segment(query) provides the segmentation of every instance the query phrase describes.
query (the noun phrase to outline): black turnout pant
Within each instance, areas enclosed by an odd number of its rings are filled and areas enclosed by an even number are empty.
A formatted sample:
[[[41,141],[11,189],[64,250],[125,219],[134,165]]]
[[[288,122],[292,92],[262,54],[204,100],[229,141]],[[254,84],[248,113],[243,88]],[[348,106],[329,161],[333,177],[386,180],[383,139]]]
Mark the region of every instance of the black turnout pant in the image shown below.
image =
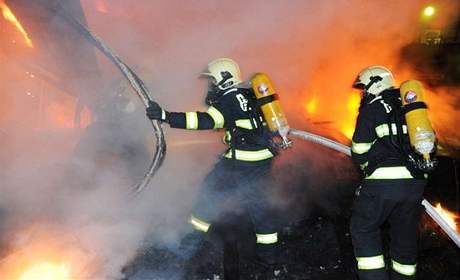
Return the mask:
[[[351,221],[351,232],[354,249],[358,264],[358,273],[361,280],[368,279],[377,280],[389,278],[384,261],[381,234],[381,227],[386,221],[390,225],[390,239],[391,279],[415,279],[419,221],[422,208],[421,204],[424,188],[426,184],[426,180],[406,179],[384,179],[382,180],[364,180],[361,190],[354,203]]]
[[[269,245],[277,243],[277,218],[269,200],[269,194],[271,190],[271,160],[257,163],[241,163],[233,160],[223,159],[216,164],[214,168],[207,176],[192,211],[191,223],[196,229],[207,232],[215,224],[225,224],[227,218],[235,214],[248,213],[253,224],[257,242],[258,245]]]

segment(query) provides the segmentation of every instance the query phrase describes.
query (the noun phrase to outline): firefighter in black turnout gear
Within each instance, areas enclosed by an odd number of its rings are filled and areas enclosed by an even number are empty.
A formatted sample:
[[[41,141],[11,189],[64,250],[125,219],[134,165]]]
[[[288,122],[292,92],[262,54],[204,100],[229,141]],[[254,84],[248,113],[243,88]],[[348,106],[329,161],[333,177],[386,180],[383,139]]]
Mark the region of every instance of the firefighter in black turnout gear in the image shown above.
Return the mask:
[[[416,267],[418,228],[421,212],[421,203],[427,175],[410,164],[407,159],[409,151],[409,139],[407,126],[404,119],[404,113],[401,114],[402,106],[399,89],[395,88],[395,84],[392,73],[386,68],[379,66],[373,66],[362,70],[353,86],[364,91],[356,126],[352,141],[352,160],[362,171],[364,178],[361,187],[356,191],[357,196],[354,203],[350,227],[360,280],[369,279],[375,280],[384,279],[415,279]],[[391,272],[387,273],[381,237],[381,227],[387,221],[390,227],[390,244]]]
[[[260,111],[257,107],[252,89],[241,87],[242,81],[239,67],[233,60],[226,58],[218,58],[208,64],[207,72],[202,74],[209,78],[210,84],[206,102],[209,107],[206,112],[168,112],[155,103],[151,103],[146,115],[151,119],[156,119],[168,123],[173,128],[196,130],[213,129],[225,129],[224,141],[228,146],[227,150],[211,172],[207,175],[194,207],[189,221],[196,230],[209,233],[214,232],[216,224],[225,224],[226,214],[231,214],[241,207],[249,213],[255,229],[257,243],[256,250],[257,256],[263,263],[274,264],[276,260],[276,250],[278,239],[277,227],[274,218],[272,208],[267,198],[272,162],[276,152],[272,147],[271,136],[263,124]]]

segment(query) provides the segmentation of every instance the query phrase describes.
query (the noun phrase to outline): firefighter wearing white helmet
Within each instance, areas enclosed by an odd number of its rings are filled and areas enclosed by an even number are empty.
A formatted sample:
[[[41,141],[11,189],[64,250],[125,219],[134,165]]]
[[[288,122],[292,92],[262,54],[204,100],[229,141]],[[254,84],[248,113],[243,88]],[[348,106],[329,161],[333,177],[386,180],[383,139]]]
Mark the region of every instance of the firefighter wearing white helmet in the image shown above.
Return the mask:
[[[395,82],[392,74],[390,70],[382,66],[372,66],[367,68],[366,68],[359,73],[357,78],[354,83],[354,87],[362,89],[366,95],[370,94],[371,95],[377,96],[384,91],[395,87]]]
[[[417,252],[417,233],[421,212],[420,206],[424,189],[426,183],[425,174],[411,165],[407,159],[410,152],[408,130],[406,124],[399,90],[396,86],[392,73],[387,68],[380,66],[371,66],[360,72],[353,86],[363,91],[363,96],[352,141],[352,158],[355,165],[361,169],[364,178],[354,203],[350,227],[360,280],[415,279]],[[390,226],[391,244],[390,242],[391,276],[387,273],[381,235],[381,227],[386,221]]]
[[[171,127],[191,130],[224,129],[227,148],[221,159],[205,179],[203,186],[194,207],[189,221],[197,231],[207,233],[212,236],[216,231],[216,225],[225,225],[228,230],[237,227],[238,221],[234,220],[234,226],[228,226],[228,217],[234,216],[235,209],[242,208],[248,212],[254,224],[257,244],[256,248],[258,261],[271,265],[276,263],[278,237],[276,220],[266,192],[271,181],[271,167],[276,150],[273,146],[272,135],[262,121],[262,116],[251,87],[241,87],[242,80],[240,70],[236,62],[228,58],[218,58],[209,63],[206,70],[202,75],[209,77],[210,81],[206,101],[208,108],[207,112],[169,112],[163,109],[157,104],[152,102],[147,110],[147,117],[168,123]],[[220,230],[220,234],[231,236],[233,233]]]
[[[211,77],[212,83],[217,87],[222,90],[235,86],[242,83],[241,73],[238,64],[234,60],[227,58],[219,58],[210,62],[207,67],[207,71],[202,74],[202,75]]]

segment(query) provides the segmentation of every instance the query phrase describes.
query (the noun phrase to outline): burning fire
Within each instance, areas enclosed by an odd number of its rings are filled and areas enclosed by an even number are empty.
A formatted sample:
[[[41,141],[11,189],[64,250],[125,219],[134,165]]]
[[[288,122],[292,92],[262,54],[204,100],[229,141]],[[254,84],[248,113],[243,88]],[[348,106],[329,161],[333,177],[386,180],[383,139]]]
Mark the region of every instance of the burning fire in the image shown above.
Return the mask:
[[[457,227],[456,220],[458,217],[456,214],[445,209],[441,206],[441,203],[437,203],[435,208],[437,212],[441,215],[451,228],[457,231],[458,230]]]
[[[356,118],[358,115],[359,104],[361,101],[361,97],[359,93],[357,92],[352,92],[349,96],[347,102],[347,113],[346,117],[342,119],[339,123],[339,130],[349,139],[353,138],[353,133],[355,130]]]
[[[99,265],[98,256],[88,249],[81,240],[63,230],[58,229],[48,223],[49,229],[43,229],[34,226],[32,229],[20,230],[10,241],[10,246],[8,254],[4,257],[0,263],[0,279],[25,280],[65,280],[88,279],[95,279],[94,273]]]
[[[360,105],[361,98],[359,93],[355,92],[352,92],[348,98],[347,103],[347,113],[348,113],[346,118],[344,118],[343,122],[339,128],[340,131],[349,139],[351,139],[353,135],[355,127],[356,118],[358,114],[358,110]]]
[[[26,43],[28,47],[33,48],[33,44],[32,41],[20,22],[11,10],[4,1],[5,0],[0,0],[0,9],[2,13],[4,18],[15,26],[18,31],[22,34]]]
[[[65,265],[57,265],[52,263],[46,262],[36,264],[29,268],[20,276],[19,280],[70,280],[70,273],[68,267]]]
[[[349,139],[351,139],[354,131],[356,119],[361,99],[359,92],[352,92],[347,95],[347,99],[345,105],[340,109],[342,110],[335,113],[331,113],[331,108],[326,105],[331,103],[330,101],[324,102],[324,107],[318,105],[321,100],[316,94],[309,100],[305,104],[304,108],[307,113],[309,118],[315,118],[316,120],[329,121],[333,122],[333,127]]]
[[[315,94],[312,99],[307,103],[305,107],[306,111],[310,114],[314,114],[316,112],[317,108],[317,99]]]

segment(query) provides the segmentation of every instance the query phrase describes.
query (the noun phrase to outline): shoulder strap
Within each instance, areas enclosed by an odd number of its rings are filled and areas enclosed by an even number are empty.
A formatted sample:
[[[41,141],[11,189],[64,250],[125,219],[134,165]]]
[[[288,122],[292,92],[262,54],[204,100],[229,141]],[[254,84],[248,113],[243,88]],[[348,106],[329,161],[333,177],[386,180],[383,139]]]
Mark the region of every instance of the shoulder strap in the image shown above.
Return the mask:
[[[403,148],[405,140],[404,132],[403,127],[405,123],[404,114],[402,104],[400,100],[396,98],[388,98],[382,97],[383,102],[387,103],[391,107],[391,111],[388,114],[387,123],[389,130],[389,135],[390,133],[389,139],[392,146],[396,149],[400,151],[402,157],[404,157],[404,153]]]

